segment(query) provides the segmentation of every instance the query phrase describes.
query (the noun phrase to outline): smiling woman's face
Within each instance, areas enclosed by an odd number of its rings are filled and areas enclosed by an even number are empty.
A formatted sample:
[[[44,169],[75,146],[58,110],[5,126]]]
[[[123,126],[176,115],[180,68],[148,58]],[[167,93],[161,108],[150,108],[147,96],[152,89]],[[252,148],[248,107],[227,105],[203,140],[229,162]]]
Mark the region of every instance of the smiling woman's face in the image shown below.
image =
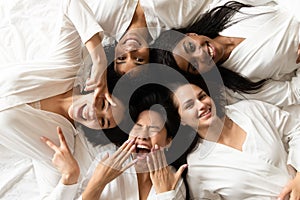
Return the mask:
[[[116,107],[111,106],[108,101],[103,98],[97,98],[95,103],[95,107],[92,106],[92,102],[94,97],[94,93],[89,93],[91,94],[77,96],[73,102],[68,111],[69,116],[75,121],[84,125],[89,128],[94,129],[104,129],[113,128],[117,126],[123,118],[125,109],[122,103],[118,99],[113,96],[112,97],[114,101],[117,105]]]
[[[126,73],[137,66],[145,64],[149,62],[149,46],[147,42],[143,37],[138,31],[130,31],[125,34],[122,38],[117,45],[115,49],[115,55],[114,68],[117,73],[121,75],[125,74]]]
[[[212,119],[215,115],[213,111],[213,107],[214,105],[211,98],[199,87],[195,85],[191,84],[186,84],[177,88],[174,95],[174,102],[178,107],[178,111],[180,115],[182,124],[187,125],[191,127],[197,131],[203,128],[208,128],[212,121]]]
[[[208,71],[212,69],[215,65],[215,63],[218,63],[224,54],[224,49],[222,45],[207,37],[201,35],[191,34],[185,37],[177,44],[173,50],[173,54],[176,62],[180,69],[189,73],[195,74],[199,73],[203,73]]]

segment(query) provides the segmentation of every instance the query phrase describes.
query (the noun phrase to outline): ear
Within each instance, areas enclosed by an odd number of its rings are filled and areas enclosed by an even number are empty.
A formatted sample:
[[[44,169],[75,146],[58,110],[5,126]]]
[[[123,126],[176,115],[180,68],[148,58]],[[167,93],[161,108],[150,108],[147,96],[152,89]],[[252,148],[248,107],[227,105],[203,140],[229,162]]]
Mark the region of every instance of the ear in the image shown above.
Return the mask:
[[[193,33],[186,33],[187,36],[197,36],[199,34]]]

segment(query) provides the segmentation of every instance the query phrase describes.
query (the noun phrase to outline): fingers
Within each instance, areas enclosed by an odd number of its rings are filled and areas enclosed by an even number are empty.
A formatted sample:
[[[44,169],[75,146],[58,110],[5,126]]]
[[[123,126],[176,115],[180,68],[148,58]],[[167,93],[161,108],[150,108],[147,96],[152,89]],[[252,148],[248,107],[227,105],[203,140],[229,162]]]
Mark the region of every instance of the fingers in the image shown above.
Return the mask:
[[[291,192],[290,184],[289,184],[284,187],[279,195],[277,200],[284,200],[287,195]]]
[[[180,178],[182,174],[188,166],[188,164],[185,164],[181,166],[177,171],[175,175],[176,179],[177,182],[175,183],[177,183]]]
[[[136,138],[132,138],[134,139],[129,139],[122,144],[116,152],[116,154],[120,154],[125,151],[128,152],[131,147],[131,146],[135,145],[135,142]]]
[[[149,172],[151,172],[155,171],[155,168],[153,164],[153,161],[150,157],[150,155],[147,155],[146,160],[147,160],[147,164]]]
[[[59,127],[57,127],[57,132],[59,139],[60,143],[60,147],[58,147],[58,146],[54,144],[55,143],[48,138],[43,136],[40,139],[46,144],[53,150],[56,152],[57,152],[61,149],[59,148],[65,149],[63,148],[67,149],[68,152],[69,150],[69,148],[64,136],[61,128]]]
[[[160,169],[166,166],[163,165],[164,162],[163,161],[163,155],[161,155],[165,153],[164,152],[162,148],[160,148],[156,143],[154,147],[155,147],[156,154],[155,159],[156,164],[157,162],[157,169]]]
[[[124,142],[122,146],[108,159],[107,158],[105,164],[111,167],[116,168],[116,169],[121,170],[124,163],[129,157],[134,150],[135,148],[135,137],[134,139],[126,140],[128,141]]]
[[[126,154],[119,157],[121,158],[120,163],[122,163],[123,164],[128,158],[135,149],[135,145],[133,145],[133,147],[132,145],[128,151],[124,151],[126,152]]]
[[[42,136],[41,139],[43,142],[53,150],[56,152],[59,150],[59,146],[58,148],[51,140],[46,137]]]
[[[66,148],[68,151],[69,149],[69,148],[67,144],[61,128],[59,127],[57,127],[57,132],[60,142],[60,146]]]
[[[151,152],[147,156],[147,162],[148,168],[150,172],[156,171],[165,167],[167,167],[167,163],[163,148],[161,148],[157,145],[155,143],[154,147]]]
[[[105,93],[104,95],[106,99],[110,104],[110,105],[115,106],[116,106],[116,104],[111,97],[111,95],[109,93]]]
[[[139,159],[136,159],[132,161],[131,162],[121,169],[121,171],[125,171],[126,170],[135,164],[138,160]]]
[[[88,78],[86,82],[86,85],[84,89],[86,91],[92,91],[96,89],[97,88],[97,84],[92,80],[89,78]]]

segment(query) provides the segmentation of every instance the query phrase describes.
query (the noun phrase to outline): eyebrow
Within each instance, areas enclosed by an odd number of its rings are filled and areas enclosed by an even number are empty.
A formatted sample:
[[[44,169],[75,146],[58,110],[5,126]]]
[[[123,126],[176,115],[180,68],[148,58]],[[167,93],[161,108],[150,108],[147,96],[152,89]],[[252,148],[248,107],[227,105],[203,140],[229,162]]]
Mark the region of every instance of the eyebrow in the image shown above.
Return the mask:
[[[206,94],[202,89],[196,94],[197,99],[199,95],[201,95],[205,93]],[[186,100],[188,101],[183,102],[183,106],[184,105],[191,102],[193,100],[191,99]]]
[[[150,128],[155,129],[162,129],[158,126],[154,125],[152,125],[148,126],[149,130]]]
[[[138,123],[135,124],[137,125],[141,127],[142,127],[142,125]]]
[[[123,61],[117,62],[116,60],[116,64],[125,64],[127,63]],[[143,65],[143,63],[138,62],[134,62],[134,64],[136,64],[138,66]]]

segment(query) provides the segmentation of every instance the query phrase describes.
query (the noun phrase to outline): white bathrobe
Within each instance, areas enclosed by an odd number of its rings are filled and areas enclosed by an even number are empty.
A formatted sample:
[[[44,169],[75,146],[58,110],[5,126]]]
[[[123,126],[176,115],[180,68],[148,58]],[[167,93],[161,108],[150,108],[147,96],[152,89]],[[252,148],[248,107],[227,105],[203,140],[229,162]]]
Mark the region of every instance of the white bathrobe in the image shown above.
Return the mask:
[[[256,94],[240,96],[231,92],[229,93],[235,98],[241,99],[245,98],[262,100],[276,105],[283,106],[300,103],[300,64],[296,64],[298,46],[300,42],[299,34],[300,26],[300,22],[291,14],[278,6],[256,6],[258,7],[242,8],[241,12],[247,13],[258,16],[247,16],[247,14],[236,14],[232,20],[244,19],[221,32],[219,35],[231,37],[245,38],[231,53],[228,59],[221,65],[231,70],[239,73],[247,77],[253,81],[258,81],[264,79],[272,79],[262,89],[262,91]]]
[[[275,106],[258,101],[249,100],[249,101],[244,100],[227,107],[226,115],[242,128],[247,134],[241,151],[232,148],[218,143],[210,142],[205,140],[199,144],[198,148],[189,155],[187,161],[189,165],[187,179],[192,198],[199,199],[227,199],[231,200],[246,199],[276,199],[283,188],[292,177],[290,174],[291,165],[295,170],[300,170],[300,161],[299,157],[300,147],[300,121],[292,116],[287,112],[283,111]]]
[[[115,179],[108,184],[105,187],[100,198],[102,200],[107,200],[116,199],[120,200],[122,199],[135,200],[139,199],[139,194],[137,177],[137,173],[134,166],[132,166]],[[184,200],[186,195],[186,191],[185,186],[182,179],[180,179],[175,189],[164,193],[156,194],[154,187],[152,186],[147,198],[147,200]],[[81,195],[85,188],[87,186],[88,182],[93,174],[95,169],[103,157],[108,153],[111,155],[118,149],[114,144],[109,144],[98,149],[99,153],[91,165],[87,174],[84,178],[82,182],[79,187],[78,196]],[[133,161],[130,157],[127,162]],[[79,199],[83,198],[80,196]]]

